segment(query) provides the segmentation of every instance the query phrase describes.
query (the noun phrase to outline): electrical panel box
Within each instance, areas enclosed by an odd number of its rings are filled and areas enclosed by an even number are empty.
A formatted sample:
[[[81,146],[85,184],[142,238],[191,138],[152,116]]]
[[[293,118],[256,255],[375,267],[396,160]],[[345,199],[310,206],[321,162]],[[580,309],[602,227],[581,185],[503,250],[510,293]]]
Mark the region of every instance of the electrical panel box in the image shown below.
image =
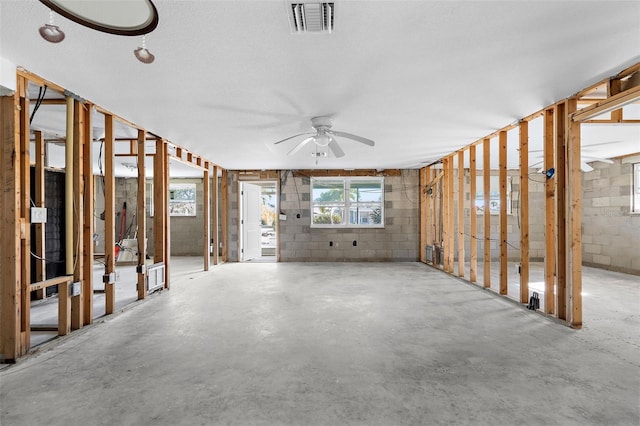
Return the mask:
[[[46,223],[47,221],[47,209],[42,207],[31,207],[31,223]]]

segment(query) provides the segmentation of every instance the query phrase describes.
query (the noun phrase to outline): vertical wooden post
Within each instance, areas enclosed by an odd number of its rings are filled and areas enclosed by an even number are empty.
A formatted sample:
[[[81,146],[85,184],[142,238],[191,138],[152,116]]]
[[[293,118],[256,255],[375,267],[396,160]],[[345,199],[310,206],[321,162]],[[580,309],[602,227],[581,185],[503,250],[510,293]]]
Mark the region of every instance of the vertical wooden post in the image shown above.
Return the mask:
[[[7,363],[13,363],[21,354],[20,324],[21,314],[21,276],[19,267],[22,263],[20,245],[20,232],[21,228],[20,213],[20,151],[19,124],[17,111],[20,106],[18,93],[14,96],[0,96],[0,123],[1,129],[0,142],[0,199],[2,206],[0,210],[1,225],[3,236],[0,240],[0,303],[0,361]]]
[[[520,302],[526,304],[529,298],[529,263],[530,251],[529,228],[529,174],[528,121],[522,120],[519,125],[520,165],[520,188],[519,207],[521,236],[520,241],[521,264],[520,275]]]
[[[431,167],[427,166],[424,170],[425,187],[421,187],[421,190],[424,191],[425,213],[425,221],[424,225],[425,233],[424,245],[428,245],[433,246],[434,239],[432,225],[433,227],[432,199],[433,201],[433,188],[430,186],[428,191],[426,191],[426,186],[427,184],[431,185],[431,181],[433,180]],[[429,263],[433,263],[433,252],[432,257],[424,259]]]
[[[566,150],[567,146],[565,133],[567,124],[566,109],[564,102],[556,105],[555,118],[555,129],[556,169],[554,177],[556,188],[556,217],[557,227],[556,240],[557,266],[556,314],[559,319],[566,320],[566,282],[567,244],[566,233],[567,229],[566,224],[567,219],[566,214],[566,196],[565,198],[567,176],[566,169]]]
[[[203,175],[203,214],[204,218],[203,222],[203,231],[204,235],[203,240],[204,245],[203,249],[204,265],[204,270],[208,272],[211,260],[210,255],[210,201],[210,184],[209,163],[205,161],[204,165],[205,169]]]
[[[426,191],[426,168],[422,167],[419,171],[419,184],[418,188],[419,200],[419,250],[419,258],[422,263],[426,263],[427,260],[426,255],[426,248],[427,244],[426,239],[427,228],[426,224],[427,220],[426,205],[427,196]]]
[[[556,255],[555,250],[556,246],[555,231],[555,185],[554,183],[555,177],[549,178],[545,178],[545,312],[552,315],[555,311],[555,281]],[[544,168],[546,172],[555,167],[554,160],[554,109],[548,109],[544,111]]]
[[[475,202],[477,189],[476,186],[477,175],[476,154],[476,145],[471,145],[469,150],[470,166],[469,164],[470,176],[469,207],[470,217],[470,281],[474,284],[477,280],[477,214]]]
[[[484,247],[483,282],[484,288],[491,288],[491,224],[490,201],[490,179],[491,175],[490,150],[490,145],[491,141],[488,137],[483,140],[483,191],[484,205],[483,210],[484,232]]]
[[[35,187],[36,191],[34,200],[36,207],[45,207],[45,141],[42,131],[35,131]],[[36,281],[42,281],[46,279],[45,246],[45,223],[39,223],[35,225],[35,238],[36,242],[35,253],[37,257],[35,258],[36,268]],[[46,297],[46,288],[36,290],[36,299],[42,299]]]
[[[443,263],[443,268],[445,272],[449,272],[450,267],[449,248],[449,221],[448,219],[450,215],[449,192],[449,177],[448,179],[450,157],[445,157],[442,161],[443,166],[442,191],[443,202],[442,203],[442,215],[443,245],[442,249]]]
[[[507,228],[507,163],[507,132],[502,130],[499,134],[499,182],[500,188],[499,190],[500,204],[499,218],[500,228],[500,284],[499,293],[506,296],[508,292],[508,248],[507,241],[508,237]]]
[[[154,244],[154,263],[166,262],[165,245],[165,213],[167,201],[167,190],[165,186],[164,176],[165,170],[164,164],[165,160],[165,141],[161,139],[157,139],[155,143],[155,150],[153,168],[153,187],[154,211],[153,222]]]
[[[458,277],[465,277],[465,219],[464,196],[465,194],[464,157],[464,150],[460,150],[458,153],[458,201],[457,205],[458,215]]]
[[[447,185],[447,192],[449,215],[447,218],[447,225],[449,229],[448,233],[447,254],[449,261],[449,268],[448,272],[452,274],[454,273],[454,262],[455,244],[454,227],[455,223],[454,216],[454,157],[453,155],[449,157],[448,166],[448,172],[446,176],[448,180]]]
[[[106,114],[104,117],[105,125],[104,153],[105,165],[104,171],[105,175],[104,181],[105,185],[105,198],[104,202],[105,208],[105,274],[110,274],[115,273],[115,192],[114,159],[115,152],[114,148],[113,115]],[[115,283],[105,283],[105,314],[109,315],[113,313],[115,309]]]
[[[219,167],[214,165],[213,169],[212,190],[212,228],[213,260],[213,265],[218,265],[219,261],[219,191],[219,182],[218,175]]]
[[[74,261],[73,276],[73,282],[79,282],[83,287],[84,275],[83,235],[84,219],[84,201],[83,151],[84,133],[85,129],[84,124],[84,105],[74,99],[73,118],[73,234],[73,257]],[[84,319],[84,296],[83,291],[80,291],[80,295],[71,297],[71,329],[76,330],[82,327]]]
[[[171,276],[170,271],[171,248],[170,219],[170,215],[168,205],[168,199],[170,176],[170,163],[168,146],[165,142],[163,146],[164,168],[163,174],[164,194],[164,239],[165,283],[165,289],[170,289],[170,281]]]
[[[138,168],[137,195],[137,234],[138,256],[138,273],[137,286],[138,300],[144,299],[146,295],[146,257],[147,253],[146,228],[146,193],[145,148],[146,132],[143,130],[138,130],[137,157]]]
[[[222,170],[221,199],[221,230],[222,254],[221,258],[222,262],[226,262],[228,259],[228,173],[226,169]]]
[[[69,281],[65,281],[62,283],[58,284],[58,336],[64,336],[70,333],[72,321],[72,308],[70,300]]]
[[[20,142],[19,160],[20,182],[20,218],[22,226],[20,248],[22,254],[20,264],[16,264],[16,268],[20,268],[21,280],[20,300],[21,306],[20,335],[20,355],[26,354],[30,347],[30,302],[31,264],[31,233],[30,218],[31,196],[30,171],[30,151],[29,100],[27,96],[27,89],[28,81],[23,77],[18,77],[18,100],[20,107],[18,114],[18,138]]]
[[[569,121],[567,150],[568,164],[568,191],[567,195],[569,228],[569,253],[567,266],[569,271],[567,279],[569,301],[568,320],[573,328],[582,328],[582,254],[581,223],[582,198],[580,161],[581,141],[581,131],[580,122]],[[573,114],[577,109],[577,102],[575,98],[567,100],[567,115]]]
[[[84,123],[83,142],[83,159],[84,203],[83,254],[83,264],[84,266],[82,290],[84,303],[83,312],[83,325],[87,325],[93,323],[93,291],[94,287],[93,278],[94,242],[93,238],[95,217],[94,212],[94,188],[93,165],[93,154],[92,150],[93,146],[92,127],[92,106],[87,106],[83,111],[85,115]]]

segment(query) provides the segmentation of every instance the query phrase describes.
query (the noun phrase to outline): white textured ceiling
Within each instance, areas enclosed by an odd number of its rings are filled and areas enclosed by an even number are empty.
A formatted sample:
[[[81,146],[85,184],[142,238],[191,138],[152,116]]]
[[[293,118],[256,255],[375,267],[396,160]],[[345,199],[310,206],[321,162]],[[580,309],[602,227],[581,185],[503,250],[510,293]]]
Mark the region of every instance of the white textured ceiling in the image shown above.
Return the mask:
[[[463,146],[640,61],[640,1],[335,1],[335,28],[331,35],[291,34],[285,1],[184,1],[154,0],[161,18],[157,29],[147,37],[147,45],[157,58],[151,66],[139,63],[132,54],[142,38],[110,35],[86,28],[58,16],[55,21],[67,34],[62,44],[49,44],[39,37],[37,29],[48,20],[48,10],[37,0],[0,0],[0,57],[41,76],[121,116],[228,169],[371,168],[413,167]],[[286,156],[297,140],[274,146],[273,142],[310,129],[310,117],[329,114],[335,118],[334,128],[376,140],[374,149],[345,139],[338,140],[346,154],[343,158],[320,158],[317,167],[310,148],[292,156]],[[626,152],[640,151],[640,127],[614,126],[585,135],[591,144],[624,140]]]

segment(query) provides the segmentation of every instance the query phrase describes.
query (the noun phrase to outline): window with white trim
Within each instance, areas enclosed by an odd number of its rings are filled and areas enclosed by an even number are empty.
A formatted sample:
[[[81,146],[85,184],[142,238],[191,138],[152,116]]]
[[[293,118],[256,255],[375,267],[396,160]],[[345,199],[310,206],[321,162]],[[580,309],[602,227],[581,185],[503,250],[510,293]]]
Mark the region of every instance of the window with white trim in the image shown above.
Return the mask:
[[[384,177],[319,177],[311,179],[311,227],[366,227],[379,228],[384,227]]]
[[[632,212],[640,213],[640,163],[633,163],[633,184],[632,205]]]

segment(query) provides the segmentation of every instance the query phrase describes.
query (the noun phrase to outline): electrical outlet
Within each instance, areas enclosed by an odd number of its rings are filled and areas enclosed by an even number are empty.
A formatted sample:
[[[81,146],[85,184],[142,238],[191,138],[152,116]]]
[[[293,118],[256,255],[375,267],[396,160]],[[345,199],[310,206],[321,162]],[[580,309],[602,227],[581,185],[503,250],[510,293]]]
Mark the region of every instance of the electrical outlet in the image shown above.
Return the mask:
[[[42,207],[31,207],[31,223],[46,223],[47,221],[47,209]]]

